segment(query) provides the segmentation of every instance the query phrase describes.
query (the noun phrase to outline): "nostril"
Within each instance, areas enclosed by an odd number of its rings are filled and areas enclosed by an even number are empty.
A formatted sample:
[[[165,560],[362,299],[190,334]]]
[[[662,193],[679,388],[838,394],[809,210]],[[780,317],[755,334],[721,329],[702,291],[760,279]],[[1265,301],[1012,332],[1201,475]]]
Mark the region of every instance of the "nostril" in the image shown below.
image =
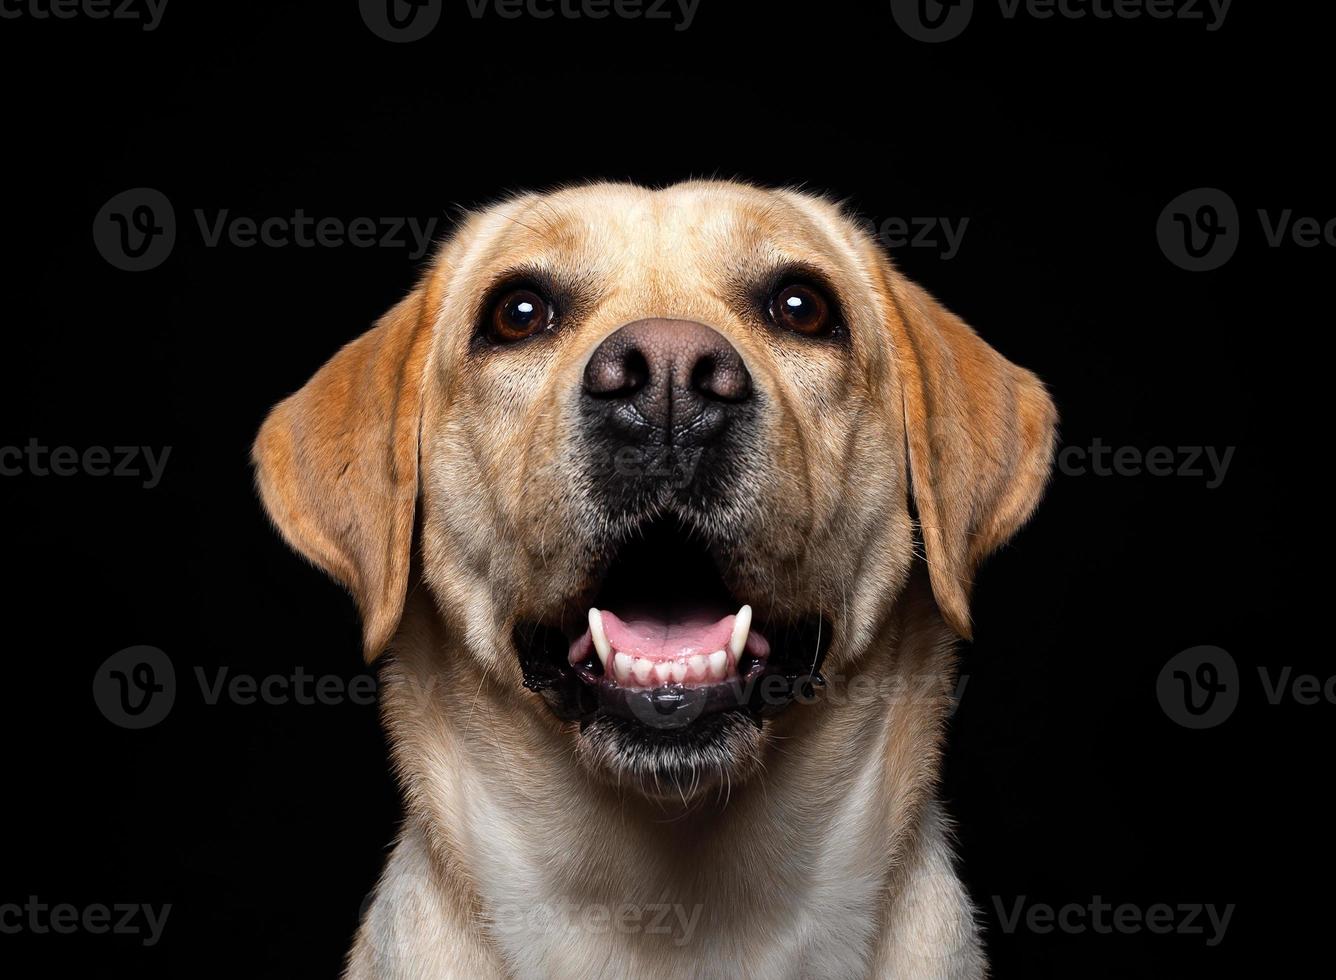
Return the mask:
[[[592,396],[613,398],[630,396],[645,386],[650,376],[649,364],[637,346],[620,344],[606,344],[599,348],[586,367],[584,385],[586,392]]]
[[[708,396],[713,394],[714,376],[717,364],[715,356],[711,353],[707,353],[700,358],[693,367],[690,382],[693,389]]]
[[[736,352],[721,353],[716,351],[710,351],[701,355],[692,369],[691,382],[692,389],[707,398],[731,402],[742,401],[749,397],[751,388],[749,374]]]
[[[648,383],[651,375],[651,369],[643,352],[637,347],[633,347],[627,351],[623,360],[623,393],[630,394],[640,390]]]

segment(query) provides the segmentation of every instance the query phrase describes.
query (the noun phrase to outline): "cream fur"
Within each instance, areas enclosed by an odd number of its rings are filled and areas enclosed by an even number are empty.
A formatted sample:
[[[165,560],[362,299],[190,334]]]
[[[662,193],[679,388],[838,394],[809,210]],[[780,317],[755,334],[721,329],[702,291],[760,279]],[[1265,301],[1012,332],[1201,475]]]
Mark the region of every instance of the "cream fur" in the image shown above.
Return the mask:
[[[957,636],[970,634],[968,600],[975,568],[1030,516],[1048,475],[1056,415],[1045,389],[899,273],[838,206],[813,195],[704,180],[658,190],[602,184],[514,198],[466,218],[412,294],[270,414],[254,446],[258,487],[271,518],[292,546],[350,589],[363,614],[366,656],[382,655],[382,708],[405,798],[406,822],[348,960],[348,977],[685,978],[978,978],[986,972],[972,909],[952,867],[947,821],[934,798]],[[728,337],[766,398],[735,492],[707,521],[734,542],[729,587],[780,618],[821,612],[833,625],[825,694],[748,730],[737,758],[671,799],[611,768],[522,684],[510,628],[554,616],[588,579],[590,554],[621,529],[591,501],[577,451],[579,379],[592,350],[621,325],[647,316],[698,320]],[[537,268],[570,278],[584,296],[573,321],[535,343],[479,353],[474,326],[483,297],[509,274]],[[815,343],[769,329],[738,297],[747,285],[792,262],[815,270],[838,291],[847,320],[847,344]]]

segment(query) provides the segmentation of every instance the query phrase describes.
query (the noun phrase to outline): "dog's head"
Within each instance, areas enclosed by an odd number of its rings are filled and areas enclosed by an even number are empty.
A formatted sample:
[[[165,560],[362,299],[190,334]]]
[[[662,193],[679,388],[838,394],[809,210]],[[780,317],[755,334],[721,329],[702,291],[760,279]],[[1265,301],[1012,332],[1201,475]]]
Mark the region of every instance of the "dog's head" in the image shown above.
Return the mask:
[[[454,639],[442,668],[471,689],[481,675],[516,692],[514,711],[553,712],[593,772],[653,785],[709,785],[709,774],[739,778],[758,760],[769,721],[831,662],[846,670],[870,647],[906,583],[919,540],[936,604],[949,627],[968,636],[970,583],[977,565],[1028,517],[1047,477],[1056,423],[1052,403],[1036,377],[1003,359],[958,319],[897,273],[875,245],[837,206],[806,193],[695,181],[658,190],[603,184],[515,198],[465,219],[415,291],[272,412],[255,443],[258,483],[267,511],[291,545],[350,589],[362,611],[367,658],[377,657],[397,632],[416,567]]]

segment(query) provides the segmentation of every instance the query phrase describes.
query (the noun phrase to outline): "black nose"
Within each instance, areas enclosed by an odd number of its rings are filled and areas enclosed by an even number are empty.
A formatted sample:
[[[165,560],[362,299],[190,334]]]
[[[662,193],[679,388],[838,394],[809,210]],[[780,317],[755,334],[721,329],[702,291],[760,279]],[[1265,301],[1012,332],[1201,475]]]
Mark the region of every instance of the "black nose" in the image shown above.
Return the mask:
[[[623,326],[599,344],[584,371],[584,396],[599,403],[606,421],[624,433],[649,441],[666,441],[669,445],[703,445],[724,430],[734,409],[751,398],[751,378],[738,352],[721,334],[709,327],[693,321],[654,318],[640,320]]]

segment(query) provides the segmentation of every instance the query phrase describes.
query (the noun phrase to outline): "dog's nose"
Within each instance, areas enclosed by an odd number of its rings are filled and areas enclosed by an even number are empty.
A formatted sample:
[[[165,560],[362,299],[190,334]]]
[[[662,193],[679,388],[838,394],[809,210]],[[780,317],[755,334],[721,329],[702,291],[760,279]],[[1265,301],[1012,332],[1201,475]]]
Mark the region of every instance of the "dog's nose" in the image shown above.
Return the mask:
[[[584,395],[603,404],[610,422],[632,435],[666,434],[670,443],[704,443],[721,432],[726,426],[732,409],[751,398],[751,378],[738,352],[726,338],[712,328],[694,321],[652,318],[628,323],[606,338],[595,351],[584,371]]]

